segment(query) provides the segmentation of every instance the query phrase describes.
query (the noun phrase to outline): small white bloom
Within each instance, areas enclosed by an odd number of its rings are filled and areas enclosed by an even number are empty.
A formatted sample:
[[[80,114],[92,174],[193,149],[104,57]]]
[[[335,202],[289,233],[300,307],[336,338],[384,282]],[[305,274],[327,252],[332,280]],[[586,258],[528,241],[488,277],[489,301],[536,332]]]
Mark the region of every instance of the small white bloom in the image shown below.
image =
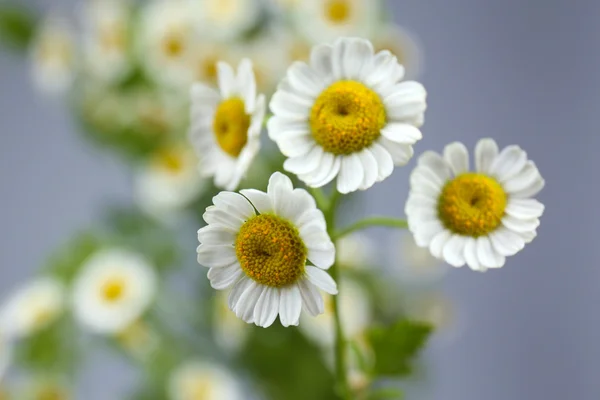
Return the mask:
[[[299,0],[291,13],[295,28],[315,44],[332,41],[343,36],[372,37],[380,22],[380,13],[381,9],[380,0]]]
[[[30,335],[48,326],[58,318],[64,310],[64,302],[65,290],[63,284],[53,278],[47,277],[41,277],[31,282],[16,291],[6,302],[0,311],[0,325],[2,332],[10,338],[18,338]]]
[[[218,70],[217,66],[219,61],[233,64],[239,60],[235,50],[235,46],[222,44],[222,43],[204,40],[193,47],[189,68],[191,71],[193,82],[201,82],[212,85],[218,85]]]
[[[33,80],[40,90],[49,94],[61,94],[69,89],[74,79],[74,71],[76,60],[76,52],[74,35],[71,28],[66,21],[58,17],[52,16],[43,21],[34,39],[30,53]]]
[[[207,208],[203,217],[208,225],[198,231],[199,246],[197,250],[199,263],[209,268],[208,277],[214,289],[223,290],[232,287],[229,297],[229,307],[245,322],[268,328],[278,316],[283,326],[298,325],[302,307],[311,315],[315,316],[324,312],[323,300],[318,288],[330,294],[337,294],[337,284],[325,271],[334,263],[335,249],[327,233],[324,215],[316,206],[315,200],[304,189],[294,189],[291,180],[277,171],[270,177],[267,193],[252,189],[242,190],[239,194],[231,192],[222,192],[213,198],[214,205]],[[307,260],[316,266],[306,265]]]
[[[264,95],[256,95],[256,84],[251,61],[245,59],[239,64],[237,75],[229,64],[219,62],[217,66],[220,93],[203,84],[197,83],[191,89],[191,121],[190,138],[200,160],[199,166],[200,172],[204,177],[214,177],[214,182],[217,187],[229,190],[236,189],[249,168],[260,147],[260,135],[266,110]]]
[[[84,28],[83,39],[86,69],[94,76],[105,82],[113,82],[123,78],[131,69],[132,65],[130,57],[130,34],[131,6],[121,0],[91,0],[86,2],[83,11]]]
[[[227,304],[227,292],[217,292],[217,296],[214,309],[213,330],[216,342],[225,350],[231,352],[237,352],[244,344],[249,332],[249,326],[236,316],[229,308]]]
[[[106,249],[93,254],[85,263],[74,284],[72,300],[74,312],[80,323],[93,332],[110,334],[121,332],[140,317],[146,310],[154,298],[157,284],[157,278],[151,266],[141,255],[126,250],[116,249]]]
[[[197,8],[197,12],[200,18],[200,24],[203,28],[203,33],[208,36],[220,40],[230,40],[235,38],[241,36],[252,28],[257,23],[261,13],[261,4],[255,0],[192,0],[195,4]]]
[[[349,279],[343,279],[340,284],[342,289],[337,297],[340,311],[340,317],[344,333],[348,339],[354,339],[360,336],[372,321],[371,305],[368,294],[360,285]],[[327,348],[331,347],[335,341],[334,309],[332,296],[327,295],[325,298],[325,312],[315,318],[307,318],[303,315],[299,326],[303,333],[317,343]]]
[[[280,84],[270,103],[270,107],[274,115],[268,122],[269,137],[277,143],[282,153],[289,158],[284,165],[285,169],[295,174],[309,186],[318,187],[326,185],[337,177],[337,191],[344,193],[367,189],[390,176],[395,166],[405,165],[413,155],[412,145],[423,137],[419,128],[423,123],[426,106],[426,92],[421,84],[413,81],[400,82],[404,75],[404,69],[388,50],[375,54],[371,43],[367,40],[352,38],[341,38],[332,45],[319,45],[312,50],[310,63],[295,62],[288,70],[287,75]]]
[[[390,250],[390,266],[392,275],[397,276],[402,283],[416,284],[419,283],[429,283],[435,281],[443,276],[448,270],[448,266],[439,260],[432,256],[428,249],[417,246],[413,237],[410,233],[404,232],[400,232],[392,237],[393,239],[389,246]]]
[[[360,232],[356,232],[339,239],[336,244],[337,252],[338,256],[337,257],[338,263],[343,267],[347,267],[359,269],[363,269],[373,267],[377,260],[375,248],[374,244],[367,234]]]
[[[193,151],[188,146],[177,145],[161,149],[151,157],[139,171],[135,181],[135,189],[138,201],[142,209],[151,214],[160,218],[167,216],[187,206],[199,196],[205,186],[205,182],[200,176],[197,169],[198,160]]]
[[[373,38],[373,44],[376,51],[388,50],[397,57],[399,63],[405,67],[407,78],[414,79],[418,77],[422,72],[423,56],[419,42],[416,37],[404,28],[398,25],[392,24],[384,24],[382,28],[378,28]]]
[[[201,361],[190,361],[183,364],[173,371],[169,380],[169,400],[241,400],[249,397],[243,393],[236,379],[230,372],[223,368],[212,363],[209,364]]]
[[[445,147],[443,156],[431,151],[425,152],[419,159],[417,167],[412,171],[410,182],[411,188],[405,209],[410,230],[419,246],[428,247],[432,255],[457,268],[467,264],[473,270],[484,271],[489,268],[499,268],[504,265],[506,257],[514,255],[535,238],[539,220],[545,207],[533,197],[544,187],[544,181],[534,163],[528,160],[526,153],[517,146],[507,146],[500,153],[496,142],[491,139],[481,139],[475,149],[475,172],[469,172],[469,152],[463,144],[456,142]]]

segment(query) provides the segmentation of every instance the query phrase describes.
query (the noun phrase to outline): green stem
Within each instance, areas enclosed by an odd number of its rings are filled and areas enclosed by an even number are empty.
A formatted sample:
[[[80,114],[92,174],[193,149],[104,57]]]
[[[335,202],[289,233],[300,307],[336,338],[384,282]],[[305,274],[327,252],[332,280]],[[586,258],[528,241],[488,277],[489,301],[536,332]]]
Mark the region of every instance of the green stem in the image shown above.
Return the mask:
[[[336,387],[343,399],[351,400],[352,396],[348,382],[347,376],[346,347],[346,340],[341,322],[340,313],[340,309],[338,301],[338,296],[333,296],[332,300],[333,304],[335,331],[336,333],[335,346]],[[333,238],[333,234],[335,227],[335,221],[337,204],[339,199],[339,193],[334,188],[334,192],[329,200],[326,208],[324,208],[326,221],[329,234],[335,242]],[[329,270],[331,276],[338,285],[338,291],[340,291],[339,268],[336,260]],[[318,191],[322,196],[322,192],[319,189]]]
[[[329,213],[331,211],[330,208],[330,200],[328,199],[320,188],[309,188],[309,190],[311,194],[315,199],[317,203],[318,208],[325,212],[325,213]],[[328,228],[333,228],[333,226],[329,226],[329,221],[328,223]],[[335,210],[332,211],[335,212]]]
[[[334,233],[333,236],[336,240],[341,238],[351,233],[368,227],[375,226],[382,226],[396,228],[401,229],[405,229],[409,227],[406,220],[390,218],[388,217],[369,217],[364,219],[360,220],[349,226],[339,231]]]

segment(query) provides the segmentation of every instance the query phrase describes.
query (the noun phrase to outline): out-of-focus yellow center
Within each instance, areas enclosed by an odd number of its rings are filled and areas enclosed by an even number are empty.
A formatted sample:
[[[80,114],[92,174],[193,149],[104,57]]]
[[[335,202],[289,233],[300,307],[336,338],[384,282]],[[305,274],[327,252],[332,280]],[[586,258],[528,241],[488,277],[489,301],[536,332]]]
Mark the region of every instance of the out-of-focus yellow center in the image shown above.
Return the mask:
[[[125,50],[127,46],[127,31],[125,27],[121,24],[114,23],[106,26],[101,29],[100,34],[100,44],[103,50],[108,52],[112,51],[116,51],[121,52]]]
[[[122,299],[125,294],[127,285],[124,279],[120,277],[115,277],[107,280],[102,286],[101,290],[102,298],[106,301],[112,303],[117,302]]]
[[[369,146],[380,136],[381,129],[386,125],[386,113],[384,105],[378,94],[361,83],[354,81],[338,81],[324,90],[315,101],[310,116],[310,125],[313,137],[318,144],[322,146],[325,151],[338,155],[345,155],[360,151]]]
[[[250,115],[246,114],[243,100],[239,98],[235,97],[222,101],[217,108],[213,123],[213,129],[217,142],[223,151],[233,157],[238,157],[247,142],[248,134],[248,130],[250,125],[251,119]]]
[[[467,236],[477,237],[486,235],[493,231],[500,225],[507,203],[507,196],[501,185],[493,178],[484,174],[470,173],[464,173],[449,181],[444,187],[438,201],[438,214],[445,227],[455,233]]]
[[[185,50],[185,42],[184,38],[182,34],[177,32],[173,32],[166,35],[163,39],[162,45],[164,54],[169,58],[173,59],[177,58],[181,56]]]
[[[348,0],[327,0],[325,6],[327,19],[331,21],[338,24],[346,22],[350,18],[351,12],[351,6]]]
[[[165,148],[158,151],[155,156],[155,163],[160,169],[168,172],[174,174],[181,172],[185,167],[185,162],[182,155],[181,150],[173,148]]]
[[[188,400],[202,400],[209,399],[212,392],[212,384],[208,377],[200,376],[193,379],[186,381],[183,388],[184,394],[183,399]]]
[[[236,255],[243,271],[252,279],[264,285],[275,287],[283,287],[296,282],[304,274],[307,254],[307,249],[297,229],[290,222],[277,216],[269,214],[261,214],[250,219],[242,225],[235,242]]]

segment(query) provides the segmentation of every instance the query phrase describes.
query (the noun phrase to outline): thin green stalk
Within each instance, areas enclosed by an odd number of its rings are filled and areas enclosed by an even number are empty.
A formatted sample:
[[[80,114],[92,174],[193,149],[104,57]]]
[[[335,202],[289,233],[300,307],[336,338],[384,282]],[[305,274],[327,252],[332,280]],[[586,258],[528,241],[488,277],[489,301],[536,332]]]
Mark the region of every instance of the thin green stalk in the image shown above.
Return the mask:
[[[309,188],[309,190],[311,194],[315,199],[319,208],[320,209],[326,213],[330,212],[330,200],[328,199],[320,188]],[[328,226],[329,228],[329,223]]]
[[[337,240],[351,233],[368,227],[375,226],[382,226],[396,228],[401,229],[405,229],[409,227],[406,220],[390,218],[388,217],[369,217],[364,219],[360,220],[349,226],[333,234],[333,238]]]

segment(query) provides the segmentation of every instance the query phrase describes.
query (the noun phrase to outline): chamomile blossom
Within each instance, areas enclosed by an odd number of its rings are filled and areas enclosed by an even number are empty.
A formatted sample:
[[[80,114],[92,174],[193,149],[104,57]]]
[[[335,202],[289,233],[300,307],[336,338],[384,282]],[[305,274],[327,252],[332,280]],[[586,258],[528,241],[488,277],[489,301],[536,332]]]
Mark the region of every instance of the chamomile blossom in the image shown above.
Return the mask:
[[[214,177],[215,186],[228,190],[235,190],[246,173],[260,148],[260,134],[265,113],[265,95],[256,95],[256,85],[251,62],[245,58],[240,63],[236,74],[229,64],[219,62],[217,66],[220,92],[200,83],[194,84],[191,91],[191,121],[190,138],[200,160],[199,165],[200,174],[205,177]]]
[[[121,332],[140,317],[146,310],[153,300],[157,284],[157,279],[154,271],[146,259],[137,253],[121,249],[103,249],[94,254],[86,261],[74,283],[72,302],[74,313],[81,324],[93,332],[107,334],[116,334]]]
[[[466,264],[473,270],[485,271],[489,268],[499,268],[504,265],[506,257],[514,255],[535,238],[539,220],[545,207],[533,197],[544,187],[544,181],[534,163],[528,160],[526,152],[517,146],[509,146],[500,151],[495,141],[491,139],[481,139],[475,147],[475,172],[469,172],[469,152],[463,144],[456,142],[446,146],[442,156],[429,150],[421,156],[410,180],[411,188],[405,209],[410,229],[418,246],[428,247],[432,255],[458,268]]]
[[[320,187],[337,178],[337,191],[344,193],[367,189],[390,176],[395,166],[405,165],[413,155],[412,145],[423,137],[419,128],[423,124],[426,105],[426,92],[421,84],[413,81],[400,82],[404,75],[404,69],[388,50],[375,54],[370,41],[354,38],[340,38],[331,45],[318,45],[312,51],[309,64],[296,62],[288,69],[287,76],[281,82],[270,103],[270,107],[274,115],[268,122],[269,137],[277,143],[282,153],[288,157],[283,167],[296,175],[310,187]]]
[[[239,193],[222,192],[213,198],[214,205],[207,208],[203,217],[208,225],[198,231],[199,246],[197,250],[199,263],[209,268],[208,277],[213,288],[221,290],[233,287],[229,296],[229,307],[243,321],[265,327],[270,326],[278,316],[283,326],[298,325],[302,307],[311,315],[315,316],[324,312],[323,301],[319,289],[331,294],[337,294],[336,282],[324,271],[334,263],[335,249],[327,233],[324,215],[316,206],[315,200],[304,189],[294,189],[291,180],[277,171],[270,177],[267,193],[252,189],[243,190]],[[315,265],[306,265],[307,260]]]
[[[84,21],[84,50],[87,70],[95,77],[107,82],[117,81],[125,76],[130,70],[132,66],[130,55],[130,33],[131,7],[125,2],[117,0],[91,0],[86,3],[83,11]]]
[[[203,28],[203,33],[208,36],[218,40],[230,40],[240,36],[252,29],[257,22],[261,14],[261,4],[255,0],[192,0],[196,7],[200,20],[200,24]]]
[[[382,27],[378,28],[373,37],[373,44],[376,51],[388,50],[397,57],[398,62],[404,66],[406,70],[406,76],[412,79],[418,78],[422,70],[423,60],[423,56],[419,42],[415,36],[404,28],[395,24],[384,24]]]
[[[65,289],[62,283],[53,278],[47,277],[42,277],[36,279],[20,288],[11,296],[7,300],[0,311],[0,328],[4,334],[11,338],[17,338],[29,336],[45,328],[54,322],[64,312]]]
[[[305,0],[297,2],[292,13],[295,28],[315,44],[332,41],[343,36],[350,36],[371,37],[380,23],[379,15],[380,11],[380,0]]]
[[[34,82],[41,91],[50,94],[62,94],[70,87],[74,79],[74,72],[76,57],[76,51],[74,35],[72,29],[65,20],[55,16],[51,16],[41,23],[35,38],[30,52],[31,64],[31,69]]]
[[[205,182],[200,176],[197,169],[198,160],[193,150],[187,146],[179,145],[172,145],[161,149],[151,156],[144,166],[138,171],[135,187],[138,201],[142,209],[151,214],[160,218],[165,217],[187,206],[199,196],[205,186]]]
[[[170,400],[240,400],[248,398],[242,391],[235,377],[228,371],[222,367],[218,366],[213,363],[209,363],[198,361],[188,361],[177,368],[173,371],[169,380],[168,392]]]

